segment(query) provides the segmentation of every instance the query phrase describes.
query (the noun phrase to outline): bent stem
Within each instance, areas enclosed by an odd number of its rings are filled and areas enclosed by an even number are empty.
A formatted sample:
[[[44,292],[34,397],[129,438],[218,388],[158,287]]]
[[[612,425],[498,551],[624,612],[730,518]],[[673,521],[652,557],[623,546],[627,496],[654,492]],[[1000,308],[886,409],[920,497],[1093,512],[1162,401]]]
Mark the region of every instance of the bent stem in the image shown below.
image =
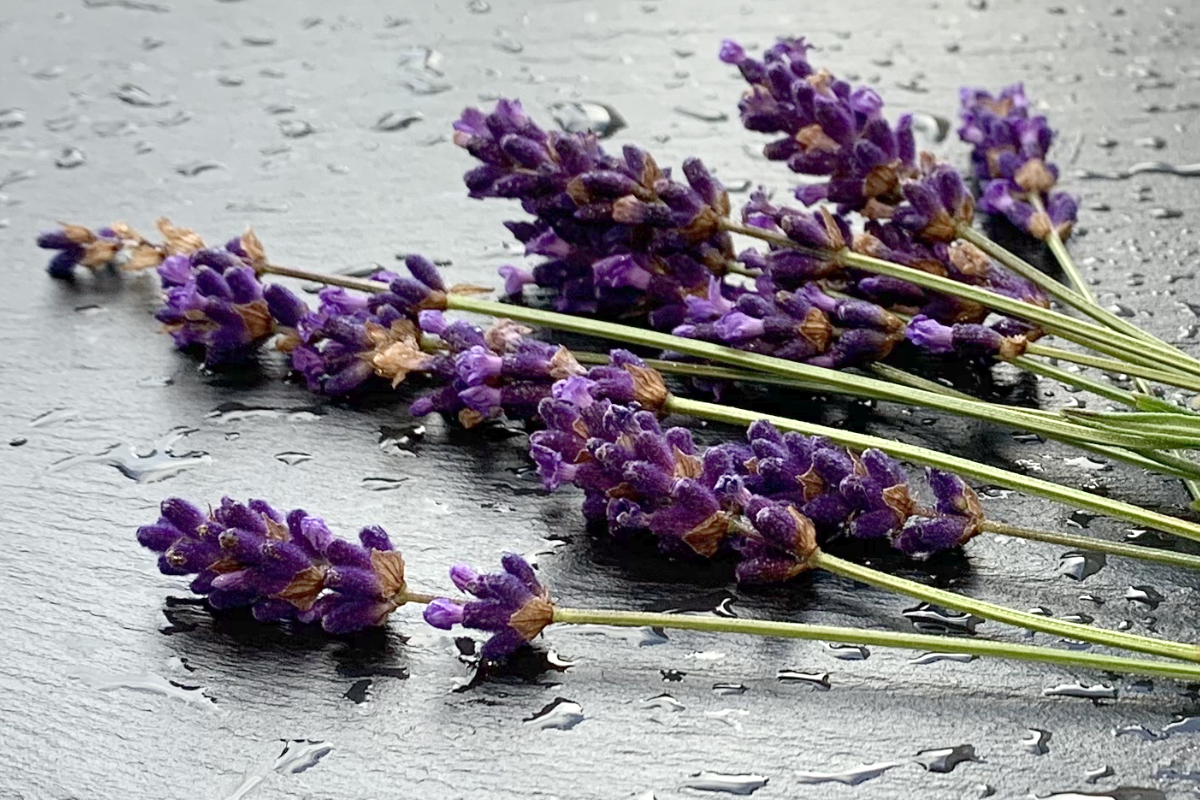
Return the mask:
[[[1127,674],[1147,675],[1184,681],[1200,680],[1200,668],[1185,664],[1062,650],[1046,647],[989,640],[785,622],[645,612],[583,609],[555,606],[553,614],[553,624],[585,624],[624,627],[647,627],[780,638],[826,641],[856,645],[911,649],[921,651],[964,654],[1045,663],[1074,668],[1084,668]]]
[[[1090,537],[1010,525],[985,519],[981,526],[981,530],[1000,535],[1059,545],[1117,556],[1133,558],[1172,566],[1196,569],[1200,569],[1200,556],[1136,545],[1108,541]]]
[[[991,620],[1066,638],[1193,662],[1200,662],[1200,647],[1193,644],[1163,640],[1099,628],[1037,615],[980,600],[915,582],[848,561],[818,550],[809,561],[815,567],[883,589],[907,595],[926,602]]]
[[[1200,527],[1187,521],[1080,490],[1012,472],[926,448],[873,436],[797,420],[673,396],[666,400],[664,410],[744,427],[760,419],[767,420],[782,430],[824,437],[840,445],[857,449],[875,448],[902,460],[943,470],[991,484],[1047,498],[1061,503],[1195,540],[1200,542]]]

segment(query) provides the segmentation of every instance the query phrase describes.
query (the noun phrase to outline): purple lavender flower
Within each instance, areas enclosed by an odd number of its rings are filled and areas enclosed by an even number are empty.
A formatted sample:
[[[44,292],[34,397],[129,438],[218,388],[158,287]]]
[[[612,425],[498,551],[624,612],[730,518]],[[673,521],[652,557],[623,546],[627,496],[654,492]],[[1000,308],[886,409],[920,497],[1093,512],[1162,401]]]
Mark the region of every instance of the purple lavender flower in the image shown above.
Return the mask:
[[[1005,336],[993,329],[983,325],[961,323],[947,326],[923,315],[917,315],[910,322],[905,335],[916,346],[937,354],[955,353],[962,358],[997,358],[1009,360],[1022,354],[1025,350],[1027,340],[1023,335]]]
[[[436,599],[425,608],[424,618],[432,627],[447,630],[459,625],[492,633],[479,652],[483,660],[501,660],[535,638],[554,621],[554,608],[549,592],[538,579],[532,566],[519,555],[508,553],[500,559],[503,572],[481,575],[465,565],[457,565],[450,570],[452,578],[460,589],[476,598],[460,605],[444,598]]]
[[[184,350],[195,348],[202,350],[206,365],[241,362],[250,357],[258,345],[275,331],[262,288],[254,268],[239,265],[229,266],[222,272],[205,265],[194,269],[191,276],[184,284],[166,289],[166,306],[155,313],[155,317],[171,335],[177,348]]]
[[[838,203],[839,211],[858,210],[869,216],[890,216],[888,209],[900,200],[900,182],[916,172],[916,154],[910,115],[902,116],[893,128],[881,115],[882,98],[867,86],[854,87],[813,66],[808,61],[809,46],[803,39],[782,39],[766,51],[761,61],[748,57],[742,47],[728,40],[722,43],[720,60],[737,66],[750,86],[739,104],[743,125],[750,130],[784,135],[763,148],[767,159],[786,161],[791,171],[828,178],[821,183],[801,185],[795,196],[807,205],[820,201]]]
[[[751,500],[746,510],[746,516],[751,525],[740,538],[737,545],[741,558],[736,570],[738,583],[753,584],[784,582],[812,568],[811,558],[818,552],[816,532],[812,521],[791,506],[756,497]]]
[[[366,527],[359,533],[360,545],[335,537],[322,520],[298,509],[285,515],[259,499],[242,504],[225,497],[217,509],[207,513],[177,497],[163,501],[159,521],[138,529],[138,541],[159,554],[159,569],[167,575],[196,575],[189,586],[193,592],[205,596],[214,609],[249,607],[259,621],[294,620],[305,623],[319,622],[327,632],[338,634],[384,624],[389,614],[407,600],[403,559],[380,527]]]
[[[972,145],[972,168],[982,184],[980,208],[986,213],[1004,215],[1017,227],[1035,238],[1044,240],[1055,230],[1063,239],[1068,236],[1075,222],[1078,209],[1076,198],[1054,190],[1058,177],[1058,168],[1046,161],[1054,135],[1045,116],[1030,116],[1028,100],[1021,84],[1005,87],[996,97],[983,90],[964,88],[960,91],[960,138]],[[1040,213],[1027,201],[1030,195],[1040,196],[1046,204],[1046,213]]]
[[[124,223],[114,224],[94,230],[79,225],[63,224],[59,229],[42,233],[36,239],[39,248],[57,251],[47,266],[47,272],[55,279],[69,280],[73,278],[77,267],[84,267],[94,272],[106,268],[134,271],[158,266],[165,256],[164,248],[153,245]]]
[[[902,193],[906,202],[896,207],[893,217],[896,224],[915,233],[921,239],[928,242],[951,242],[958,238],[958,225],[970,225],[974,215],[975,205],[973,197],[966,188],[958,171],[946,164],[938,164],[923,154],[920,177],[903,184]]]
[[[574,313],[627,313],[633,308],[649,312],[660,306],[680,305],[687,296],[702,293],[711,273],[721,274],[732,255],[730,240],[717,223],[729,213],[729,200],[722,186],[696,158],[683,163],[684,182],[674,181],[669,170],[661,170],[648,153],[628,145],[619,158],[606,153],[592,134],[547,133],[531,121],[517,101],[501,100],[490,114],[469,108],[455,125],[455,141],[482,163],[464,176],[472,197],[517,198],[535,221],[507,223],[511,231],[526,247],[526,253],[548,258],[528,273],[507,266],[503,271],[508,293],[515,294],[531,281],[554,292],[555,308]]]

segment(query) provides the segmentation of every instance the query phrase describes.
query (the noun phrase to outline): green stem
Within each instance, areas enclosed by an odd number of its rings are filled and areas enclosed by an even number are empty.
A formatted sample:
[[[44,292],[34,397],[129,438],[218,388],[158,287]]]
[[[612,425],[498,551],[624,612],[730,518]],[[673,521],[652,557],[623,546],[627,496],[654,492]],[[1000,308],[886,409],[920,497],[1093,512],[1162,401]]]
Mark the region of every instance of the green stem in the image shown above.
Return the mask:
[[[991,309],[1033,322],[1049,332],[1117,357],[1154,358],[1169,368],[1175,367],[1181,355],[1179,351],[1161,342],[1151,342],[1118,333],[1094,323],[1072,317],[983,289],[919,270],[854,252],[846,248],[835,252],[815,250],[798,244],[784,235],[723,219],[720,224],[723,230],[759,239],[774,245],[833,259],[842,266],[900,279],[930,290],[972,301]]]
[[[814,566],[880,588],[910,596],[923,601],[983,618],[1063,637],[1187,661],[1200,662],[1200,647],[1194,644],[1162,640],[1055,619],[1025,612],[932,587],[889,574],[839,558],[818,550],[809,562]]]
[[[1142,546],[1103,540],[1092,537],[1014,526],[988,520],[982,524],[982,530],[1001,535],[1065,546],[1085,550],[1138,559],[1173,566],[1200,569],[1200,556]]]
[[[964,223],[960,223],[956,231],[961,238],[973,244],[1018,274],[1034,283],[1058,300],[1092,318],[1113,331],[1118,331],[1136,339],[1174,350],[1177,356],[1192,362],[1192,367],[1200,365],[1185,354],[1161,341],[1126,320],[1099,306],[1083,295],[1059,283],[1018,256]]]
[[[919,447],[824,426],[672,397],[667,405],[682,413],[744,426],[760,418],[768,418],[784,429],[825,436],[842,444],[859,448],[875,447],[903,459],[933,466],[1019,491],[1023,491],[1188,538],[1200,540],[1200,527],[1179,519],[1078,490]],[[661,349],[675,350],[755,371],[769,372],[787,377],[812,380],[829,389],[838,391],[877,386],[885,388],[898,402],[924,405],[926,400],[913,397],[927,395],[938,400],[938,406],[955,413],[963,413],[959,408],[993,408],[989,404],[956,400],[913,389],[903,392],[884,382],[754,354],[717,345],[614,324],[459,295],[449,295],[448,307],[513,319],[565,331],[598,336]],[[263,271],[308,280],[334,279],[333,284],[368,292],[382,292],[387,286],[376,281],[327,275],[269,264]],[[991,419],[985,413],[978,418]],[[947,407],[943,403],[961,404]]]
[[[1091,653],[1087,653],[983,639],[861,629],[787,622],[659,613],[567,608],[555,606],[553,620],[554,624],[585,624],[624,627],[647,627],[833,642],[866,646],[905,648],[921,651],[954,653],[1046,663],[1073,668],[1086,668],[1117,673],[1145,675],[1185,681],[1200,680],[1200,668],[1189,665]]]
[[[925,407],[1039,433],[1052,438],[1070,441],[1085,441],[1131,449],[1155,449],[1158,443],[1147,435],[1133,436],[1113,432],[1105,434],[1095,429],[1051,419],[1019,409],[972,400],[965,400],[892,384],[836,370],[817,367],[739,350],[707,342],[668,335],[654,331],[537,309],[508,305],[475,297],[453,294],[448,296],[447,307],[456,310],[508,317],[518,321],[665,350],[672,350],[742,368],[820,383],[829,390],[861,395],[867,393],[878,399]]]
[[[1037,342],[1027,344],[1026,353],[1030,355],[1041,356],[1091,367],[1113,374],[1125,374],[1151,380],[1191,391],[1200,392],[1200,379],[1178,373],[1138,365],[1123,361],[1099,357],[1058,348]],[[1145,394],[1151,394],[1148,386],[1140,390]]]
[[[825,437],[838,444],[857,449],[876,448],[896,458],[940,469],[984,482],[1043,497],[1065,504],[1195,540],[1200,541],[1200,527],[1187,521],[1080,490],[1012,472],[918,446],[826,426],[699,401],[670,396],[664,410],[744,427],[762,418],[783,430]]]
[[[1065,274],[1078,293],[1094,305],[1098,305],[1095,295],[1084,280],[1057,229],[1051,226],[1046,243]],[[1184,486],[1193,500],[1193,507],[1200,501],[1200,481],[1193,479],[1183,479]],[[1151,388],[1145,377],[1138,376],[1133,379],[1138,391],[1144,394],[1151,394]],[[1039,192],[1033,192],[1030,197],[1031,202],[1035,209],[1044,214],[1046,211],[1042,196]]]

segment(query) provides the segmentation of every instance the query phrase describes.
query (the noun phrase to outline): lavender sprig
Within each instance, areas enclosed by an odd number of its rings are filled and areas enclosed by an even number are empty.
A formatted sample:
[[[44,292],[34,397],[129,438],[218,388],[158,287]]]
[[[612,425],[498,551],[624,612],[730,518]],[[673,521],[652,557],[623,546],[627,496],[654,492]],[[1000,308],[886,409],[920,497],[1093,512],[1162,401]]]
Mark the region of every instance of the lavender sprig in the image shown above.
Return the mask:
[[[217,609],[249,607],[257,620],[273,622],[293,620],[303,623],[319,623],[328,633],[343,633],[384,624],[390,613],[408,600],[403,559],[383,529],[375,526],[361,529],[358,545],[334,535],[322,519],[298,509],[284,514],[260,499],[241,504],[225,497],[217,509],[205,512],[178,497],[162,501],[160,520],[137,530],[138,541],[159,554],[159,570],[168,575],[196,575],[189,587]]]

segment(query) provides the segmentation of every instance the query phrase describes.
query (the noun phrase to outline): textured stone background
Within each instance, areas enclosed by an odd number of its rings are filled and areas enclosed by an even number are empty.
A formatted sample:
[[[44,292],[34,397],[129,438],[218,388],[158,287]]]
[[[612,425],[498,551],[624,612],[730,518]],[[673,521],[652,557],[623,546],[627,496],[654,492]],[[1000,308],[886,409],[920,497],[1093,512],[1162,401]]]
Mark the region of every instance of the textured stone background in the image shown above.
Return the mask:
[[[516,94],[546,123],[552,103],[583,101],[612,105],[629,125],[614,138],[650,145],[665,165],[699,153],[736,189],[759,181],[785,189],[790,175],[757,156],[762,141],[736,124],[737,79],[713,57],[723,35],[761,46],[783,32],[809,35],[832,70],[876,83],[893,109],[952,117],[958,85],[1025,81],[1061,131],[1057,157],[1086,208],[1074,250],[1108,303],[1122,303],[1146,327],[1194,351],[1197,182],[1173,175],[1085,180],[1079,171],[1111,173],[1142,161],[1195,162],[1199,62],[1196,3],[872,2],[829,4],[668,0],[319,3],[312,0],[8,0],[0,5],[0,306],[0,513],[4,533],[0,587],[0,798],[516,798],[719,797],[769,781],[754,797],[1015,797],[1145,786],[1193,798],[1200,774],[1195,735],[1168,722],[1200,710],[1184,688],[1005,662],[909,664],[910,653],[873,651],[865,661],[838,660],[819,644],[552,630],[540,649],[503,674],[472,683],[458,645],[404,609],[380,635],[339,642],[212,616],[156,568],[132,537],[167,493],[214,502],[222,493],[308,507],[346,530],[374,521],[394,532],[420,585],[446,590],[445,567],[457,559],[488,565],[505,548],[533,555],[562,600],[576,605],[711,610],[724,600],[737,614],[910,630],[905,601],[823,575],[767,592],[735,593],[724,569],[684,570],[646,553],[626,554],[584,532],[571,493],[545,497],[526,468],[524,435],[504,430],[464,433],[431,421],[421,435],[396,402],[322,403],[283,381],[279,358],[266,354],[260,370],[209,376],[155,333],[156,291],[150,277],[63,285],[46,280],[32,236],[58,219],[98,225],[118,218],[144,228],[164,214],[219,241],[253,224],[276,262],[328,269],[392,263],[394,254],[417,251],[448,261],[451,279],[491,283],[495,266],[518,256],[499,224],[512,210],[467,200],[458,178],[469,161],[448,142],[449,124],[463,106]],[[914,573],[994,601],[1094,617],[1097,624],[1194,639],[1196,576],[1115,559],[1081,584],[1059,574],[1061,548],[980,538],[967,553]],[[1186,501],[1178,485],[989,427],[897,408],[786,398],[788,412],[921,442],[1171,511]],[[1126,527],[1032,499],[992,492],[986,509],[998,519],[1123,537]],[[1047,407],[1092,399],[1001,371],[981,391]],[[862,787],[806,783],[804,774],[901,761]],[[1120,698],[1096,703],[1042,693],[1075,682],[1113,685]],[[979,758],[938,773],[928,751],[970,744]],[[776,679],[779,669],[829,674],[830,690]],[[1123,598],[1129,586],[1151,585],[1166,598],[1156,610]],[[372,129],[389,112],[412,123],[389,132]],[[966,154],[951,138],[935,148],[962,164]],[[1107,765],[1114,774],[1089,785],[1086,775]],[[743,694],[714,692],[714,684],[744,684]],[[986,623],[981,632],[1024,638]]]

